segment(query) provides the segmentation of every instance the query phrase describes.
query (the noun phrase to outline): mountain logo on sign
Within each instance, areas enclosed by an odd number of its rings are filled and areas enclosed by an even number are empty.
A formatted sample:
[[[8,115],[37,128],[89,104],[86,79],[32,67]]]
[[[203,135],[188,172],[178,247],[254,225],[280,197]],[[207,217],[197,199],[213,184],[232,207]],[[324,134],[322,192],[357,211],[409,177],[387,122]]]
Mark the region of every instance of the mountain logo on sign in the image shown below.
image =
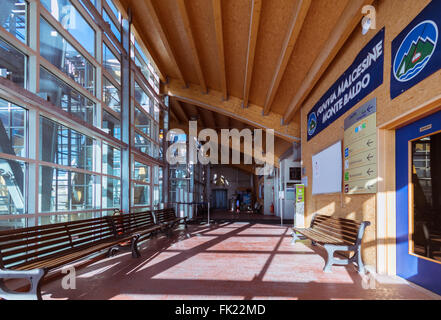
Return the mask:
[[[308,133],[310,136],[313,135],[317,127],[317,118],[315,112],[312,112],[310,116],[309,115],[308,124]]]
[[[438,39],[438,28],[434,21],[427,20],[420,23],[409,32],[403,41],[395,57],[393,68],[394,77],[397,81],[406,82],[414,78],[426,67],[432,56],[436,48]]]

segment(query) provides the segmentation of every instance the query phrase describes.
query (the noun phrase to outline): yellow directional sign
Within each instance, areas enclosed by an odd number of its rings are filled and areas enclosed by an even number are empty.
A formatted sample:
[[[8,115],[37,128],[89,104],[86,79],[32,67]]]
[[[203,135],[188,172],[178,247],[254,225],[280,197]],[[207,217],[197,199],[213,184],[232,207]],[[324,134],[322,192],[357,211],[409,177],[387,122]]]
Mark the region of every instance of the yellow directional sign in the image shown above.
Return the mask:
[[[345,159],[357,155],[357,154],[366,152],[372,150],[376,150],[377,144],[377,136],[375,132],[371,135],[354,142],[353,144],[347,144],[346,141],[346,137],[344,142],[345,150]],[[347,153],[346,151],[347,148]]]
[[[350,168],[356,168],[368,165],[376,164],[377,162],[377,157],[376,153],[371,150],[364,152],[353,155],[347,158],[344,163],[345,170],[349,169]]]
[[[374,164],[356,168],[352,169],[346,170],[345,171],[344,181],[347,182],[360,180],[375,179],[377,178],[377,166],[374,162]]]
[[[345,121],[344,144],[344,189],[346,194],[377,193],[377,146],[376,123],[376,99],[373,99],[362,106],[350,115]]]
[[[357,194],[376,193],[377,191],[377,183],[376,179],[370,179],[366,180],[361,180],[345,183],[345,193],[348,194]]]

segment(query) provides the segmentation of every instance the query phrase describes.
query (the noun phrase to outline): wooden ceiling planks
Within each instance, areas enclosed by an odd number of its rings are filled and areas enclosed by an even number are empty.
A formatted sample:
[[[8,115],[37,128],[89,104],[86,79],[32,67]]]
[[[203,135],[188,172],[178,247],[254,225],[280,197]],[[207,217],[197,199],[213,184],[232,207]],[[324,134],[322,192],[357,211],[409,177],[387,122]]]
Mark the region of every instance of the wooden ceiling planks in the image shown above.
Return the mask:
[[[248,38],[248,43],[246,65],[246,70],[244,82],[243,97],[243,106],[248,108],[249,96],[250,90],[254,67],[255,53],[258,34],[261,14],[262,0],[252,0],[251,15],[249,31]]]
[[[311,4],[311,0],[299,0],[293,12],[289,26],[276,67],[273,78],[266,97],[264,105],[264,115],[268,114],[271,110],[271,106],[273,102],[283,76],[287,65],[290,58],[296,42],[304,23],[306,16]]]
[[[184,26],[185,34],[185,38],[191,49],[192,56],[197,75],[199,80],[199,84],[202,88],[204,93],[207,93],[207,87],[199,56],[190,22],[185,2],[184,0],[177,0],[178,7],[181,18]]]
[[[372,4],[374,0],[351,0],[345,8],[339,19],[338,23],[317,57],[299,89],[298,89],[294,98],[290,104],[284,115],[284,122],[288,123],[292,120],[295,114],[300,108],[302,104],[333,60],[355,28],[358,24],[362,17],[361,9],[366,5]]]
[[[222,113],[243,122],[266,128],[274,127],[289,142],[294,131],[299,138],[298,109],[304,99],[311,91],[324,71],[361,19],[361,6],[372,1],[366,0],[194,0],[119,0],[125,9],[132,7],[134,25],[155,63],[162,73],[161,79],[167,78],[169,84],[179,80],[189,87],[185,101],[200,106],[209,103],[211,107],[205,109]],[[249,105],[251,109],[243,113],[235,107],[239,100],[241,106]],[[278,119],[294,120],[292,124],[282,126]],[[234,107],[224,110],[218,108],[228,101]],[[175,109],[175,117],[183,119],[181,112]],[[205,120],[204,124],[210,127],[210,122]],[[201,91],[196,94],[194,87]],[[182,94],[182,84],[178,91]],[[200,93],[209,91],[205,96]]]

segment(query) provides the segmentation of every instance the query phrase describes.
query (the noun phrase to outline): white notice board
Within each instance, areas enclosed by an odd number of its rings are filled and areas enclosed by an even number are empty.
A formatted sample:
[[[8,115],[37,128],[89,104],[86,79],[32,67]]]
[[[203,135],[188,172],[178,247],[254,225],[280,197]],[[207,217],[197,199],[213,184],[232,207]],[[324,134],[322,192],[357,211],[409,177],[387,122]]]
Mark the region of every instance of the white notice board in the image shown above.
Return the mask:
[[[312,185],[312,195],[332,193],[338,193],[342,191],[342,144],[340,140],[339,142],[331,146],[319,153],[312,156],[312,174],[313,178]]]

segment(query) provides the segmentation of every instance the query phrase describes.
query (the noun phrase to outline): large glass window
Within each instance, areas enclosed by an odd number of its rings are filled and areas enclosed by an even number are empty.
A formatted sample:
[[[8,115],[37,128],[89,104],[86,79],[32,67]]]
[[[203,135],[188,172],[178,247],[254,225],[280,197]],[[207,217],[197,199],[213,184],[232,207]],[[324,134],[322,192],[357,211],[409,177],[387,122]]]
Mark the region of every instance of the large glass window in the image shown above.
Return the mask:
[[[26,87],[27,69],[27,56],[22,53],[18,50],[1,39],[0,40],[0,77],[6,78],[10,80],[16,84],[22,87]]]
[[[133,178],[134,180],[143,182],[148,183],[150,182],[150,166],[144,164],[136,161],[134,163],[134,176]]]
[[[94,212],[81,212],[79,213],[60,214],[56,215],[47,215],[39,217],[38,221],[39,225],[55,224],[60,223],[90,219],[95,218],[100,215]]]
[[[120,177],[121,171],[121,154],[120,150],[107,144],[108,143],[103,143],[103,173],[109,175]]]
[[[135,99],[139,104],[147,113],[152,114],[153,105],[152,100],[148,94],[144,92],[144,91],[139,85],[136,81],[135,83]]]
[[[15,36],[18,39],[25,43],[27,42],[27,2],[23,0],[4,0],[1,5],[0,16],[0,25]]]
[[[148,185],[136,184],[135,182],[134,187],[134,205],[150,205],[150,186]]]
[[[26,110],[0,98],[0,153],[4,153],[17,156],[26,157],[27,136],[26,119]]]
[[[40,70],[40,93],[47,94],[47,98],[51,103],[76,116],[93,126],[94,120],[94,114],[95,104],[83,95],[49,72],[45,69],[41,67]]]
[[[148,136],[150,136],[151,132],[151,119],[140,110],[137,108],[135,108],[135,124],[136,128],[144,133]]]
[[[95,69],[91,63],[85,58],[65,39],[42,17],[40,19],[40,54],[47,60],[93,94],[95,90],[94,82],[95,76]]]
[[[104,110],[103,111],[103,131],[107,132],[109,134],[117,139],[121,139],[121,124],[120,120],[112,115],[108,112]]]
[[[116,112],[120,113],[121,109],[121,95],[120,90],[113,85],[107,78],[103,77],[103,87],[104,101],[108,107],[112,109]]]
[[[43,5],[51,14],[56,20],[60,22],[67,31],[93,56],[95,56],[95,30],[88,24],[84,18],[72,4],[69,0],[40,0]]]
[[[121,21],[121,15],[119,11],[115,5],[112,0],[106,0],[106,2],[114,15],[118,20],[119,21]]]
[[[121,42],[121,33],[120,31],[105,9],[103,9],[103,14],[102,16],[105,22],[109,23],[111,28],[112,33],[115,35],[119,42]]]
[[[119,208],[120,206],[120,193],[121,189],[120,180],[103,176],[102,179],[103,190],[102,197],[102,207],[105,208]]]
[[[39,208],[40,212],[74,211],[77,210],[89,210],[94,208],[94,186],[96,183],[96,177],[92,175],[65,170],[52,167],[40,166],[40,172],[39,195]]]
[[[0,215],[6,215],[21,214],[25,213],[25,189],[26,167],[26,163],[0,158]]]
[[[135,131],[134,138],[135,145],[134,147],[140,151],[150,156],[154,155],[153,154],[152,149],[152,145],[151,141],[142,135],[136,132]]]
[[[106,44],[103,44],[103,65],[106,70],[110,73],[119,84],[121,83],[121,64],[119,60],[108,47]]]
[[[66,166],[93,171],[93,139],[44,117],[40,117],[40,160]]]

